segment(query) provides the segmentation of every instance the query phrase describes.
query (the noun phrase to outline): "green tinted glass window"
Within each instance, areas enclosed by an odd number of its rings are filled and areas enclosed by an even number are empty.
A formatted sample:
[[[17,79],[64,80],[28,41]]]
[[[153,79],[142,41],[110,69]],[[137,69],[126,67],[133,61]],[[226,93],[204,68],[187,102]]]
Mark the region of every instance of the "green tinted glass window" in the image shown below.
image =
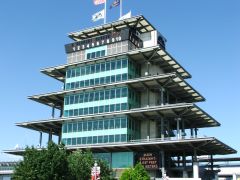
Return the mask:
[[[108,135],[105,135],[104,138],[104,143],[108,143]]]
[[[115,128],[120,128],[120,118],[115,118]]]
[[[81,132],[82,130],[82,122],[78,122],[78,132]]]
[[[87,122],[85,120],[83,123],[83,131],[87,131]]]
[[[88,121],[88,131],[92,131],[93,122],[92,121]]]
[[[110,143],[114,142],[114,135],[109,135],[109,141]]]
[[[76,138],[72,138],[72,145],[76,145]]]
[[[110,124],[109,128],[112,129],[114,129],[114,119],[110,119]]]
[[[87,65],[86,68],[86,75],[90,74],[90,65]]]
[[[77,143],[79,146],[82,142],[81,141],[81,137],[78,137],[77,139]]]
[[[107,119],[108,120],[104,120],[104,129],[109,129],[109,120]]]

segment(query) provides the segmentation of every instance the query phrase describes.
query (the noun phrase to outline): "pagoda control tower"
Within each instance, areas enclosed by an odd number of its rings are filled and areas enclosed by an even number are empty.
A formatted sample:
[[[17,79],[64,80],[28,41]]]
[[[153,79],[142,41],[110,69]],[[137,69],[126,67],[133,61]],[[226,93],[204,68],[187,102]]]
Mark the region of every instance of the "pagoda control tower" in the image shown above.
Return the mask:
[[[206,155],[210,157],[214,155],[222,155],[236,153],[232,148],[213,137],[199,137],[197,132],[204,128],[220,126],[221,124],[194,103],[205,101],[204,97],[185,81],[192,76],[165,50],[166,40],[144,16],[140,15],[87,29],[73,32],[68,35],[72,42],[65,45],[67,64],[42,69],[41,72],[63,83],[65,89],[55,92],[30,96],[29,99],[50,106],[53,110],[51,119],[17,123],[18,126],[34,130],[40,132],[40,146],[42,133],[48,133],[50,141],[53,135],[59,136],[59,143],[63,142],[69,151],[89,149],[93,152],[95,157],[106,160],[116,173],[116,177],[120,176],[121,172],[126,168],[133,166],[138,162],[142,163],[152,177],[160,178],[164,177],[189,179],[188,178],[200,179],[198,156]],[[21,155],[25,151],[20,149],[6,151],[6,153]],[[55,109],[60,109],[60,117],[55,116]]]

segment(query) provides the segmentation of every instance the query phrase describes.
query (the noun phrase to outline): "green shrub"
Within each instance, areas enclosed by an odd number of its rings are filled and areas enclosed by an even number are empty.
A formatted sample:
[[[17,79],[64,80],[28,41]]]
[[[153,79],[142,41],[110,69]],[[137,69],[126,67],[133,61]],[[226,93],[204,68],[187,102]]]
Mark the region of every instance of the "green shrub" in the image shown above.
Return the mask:
[[[120,180],[150,180],[150,178],[147,172],[144,168],[141,163],[137,163],[139,164],[136,164],[134,168],[130,168],[125,170],[122,174],[120,178]]]

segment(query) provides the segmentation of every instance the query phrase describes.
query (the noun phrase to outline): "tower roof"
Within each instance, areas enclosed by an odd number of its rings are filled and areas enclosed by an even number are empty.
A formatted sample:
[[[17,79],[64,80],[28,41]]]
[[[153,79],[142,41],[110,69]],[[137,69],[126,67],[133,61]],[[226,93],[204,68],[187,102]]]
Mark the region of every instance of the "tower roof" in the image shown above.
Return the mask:
[[[154,30],[157,30],[151,24],[143,15],[138,15],[140,16],[136,16],[129,18],[112,22],[94,27],[88,28],[81,30],[69,33],[68,36],[72,39],[76,41],[80,41],[81,40],[90,38],[102,35],[112,31],[118,31],[122,29],[129,28],[135,28],[139,33],[143,33],[150,32]]]

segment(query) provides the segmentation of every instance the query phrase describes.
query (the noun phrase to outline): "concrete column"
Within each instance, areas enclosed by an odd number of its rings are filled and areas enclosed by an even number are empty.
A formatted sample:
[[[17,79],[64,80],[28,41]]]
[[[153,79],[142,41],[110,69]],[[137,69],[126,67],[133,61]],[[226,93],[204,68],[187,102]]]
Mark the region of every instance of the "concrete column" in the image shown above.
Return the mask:
[[[168,134],[168,138],[170,138],[170,122],[171,121],[167,120],[167,129],[168,133],[166,134]]]
[[[40,132],[39,142],[39,146],[41,149],[42,145],[42,132]]]
[[[237,175],[235,174],[233,174],[232,178],[233,180],[237,180]]]
[[[50,130],[49,135],[48,142],[52,141],[52,130]]]
[[[197,160],[197,154],[195,148],[194,150],[194,154],[192,162],[193,160],[193,178],[199,178],[199,164]]]
[[[187,155],[183,154],[183,160],[182,158],[183,162],[183,178],[188,178],[188,175],[186,169],[186,156]]]
[[[198,162],[193,162],[193,178],[199,178],[199,166]]]
[[[161,101],[161,105],[164,105],[164,88],[162,86],[160,91]]]
[[[147,62],[147,75],[149,75],[150,71],[149,73],[150,67],[150,62]]]
[[[161,166],[162,177],[165,177],[166,176],[165,167],[165,155],[164,151],[161,151],[161,158],[162,162],[161,160],[162,168]]]
[[[58,139],[58,144],[61,144],[61,134],[60,132]]]
[[[148,119],[147,122],[147,139],[149,142],[150,138],[150,119]]]
[[[180,156],[177,156],[177,162],[179,168],[180,166]]]
[[[164,140],[164,120],[161,116],[161,139]]]
[[[180,122],[181,118],[176,118],[177,124],[177,139],[180,139]]]
[[[167,96],[166,103],[169,104],[169,92],[167,90],[166,94],[167,92]]]
[[[194,136],[193,128],[190,129],[191,133],[191,138],[195,137]]]
[[[55,106],[52,106],[52,118],[55,118]]]
[[[150,91],[147,87],[147,107],[151,106],[150,105]]]
[[[198,129],[197,128],[193,129],[195,130],[195,138],[197,138],[198,134]]]
[[[62,106],[61,105],[60,116],[61,118],[63,115],[63,111],[64,107]]]
[[[214,165],[213,162],[213,155],[211,155],[210,158],[211,167],[211,171],[213,171],[214,167],[212,166]]]
[[[186,137],[185,136],[185,123],[183,118],[182,120],[182,138]]]

